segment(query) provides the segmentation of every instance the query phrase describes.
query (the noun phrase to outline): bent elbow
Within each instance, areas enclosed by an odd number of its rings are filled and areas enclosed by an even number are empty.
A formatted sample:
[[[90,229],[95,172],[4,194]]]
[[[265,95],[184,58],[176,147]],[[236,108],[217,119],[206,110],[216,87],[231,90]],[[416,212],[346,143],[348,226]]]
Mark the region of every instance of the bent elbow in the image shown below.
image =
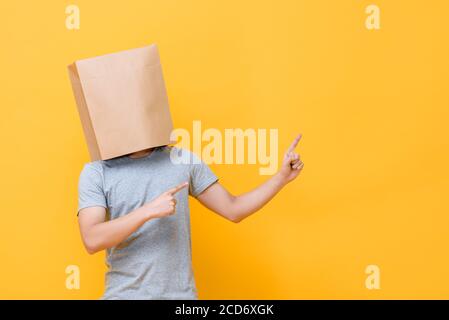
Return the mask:
[[[235,215],[232,216],[228,218],[231,222],[232,222],[236,224],[242,221],[244,219],[242,218],[241,218]]]
[[[88,239],[84,239],[84,246],[86,250],[89,255],[92,255],[100,251],[100,249],[98,245],[92,241]]]
[[[88,254],[91,255],[92,255],[98,252],[99,251],[94,248],[90,247],[85,246],[87,247],[85,247]]]
[[[226,218],[230,221],[237,224],[237,223],[241,222],[244,218],[243,218],[241,210],[236,203],[238,198],[237,196],[232,196],[230,205],[229,205]]]
[[[92,246],[89,246],[85,245],[85,248],[88,254],[91,255],[92,255],[98,252],[99,251],[96,247]]]

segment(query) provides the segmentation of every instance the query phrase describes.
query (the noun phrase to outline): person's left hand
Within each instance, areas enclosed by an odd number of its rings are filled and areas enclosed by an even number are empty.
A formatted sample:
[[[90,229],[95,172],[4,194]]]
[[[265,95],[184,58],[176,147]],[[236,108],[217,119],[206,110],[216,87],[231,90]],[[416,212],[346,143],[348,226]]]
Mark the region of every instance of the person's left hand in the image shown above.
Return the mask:
[[[287,183],[295,179],[299,174],[304,167],[304,163],[300,159],[299,154],[295,153],[295,149],[299,142],[302,136],[303,135],[299,134],[292,143],[285,154],[281,167],[278,173],[281,176],[285,183]]]

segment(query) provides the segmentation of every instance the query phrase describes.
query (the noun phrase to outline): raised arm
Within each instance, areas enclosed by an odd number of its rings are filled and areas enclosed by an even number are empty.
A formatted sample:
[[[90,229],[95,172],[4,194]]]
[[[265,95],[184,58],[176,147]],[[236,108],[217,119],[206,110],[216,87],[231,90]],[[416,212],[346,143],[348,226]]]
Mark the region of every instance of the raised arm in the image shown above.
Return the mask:
[[[267,203],[288,183],[296,178],[301,171],[304,165],[300,159],[299,155],[294,152],[295,149],[301,138],[299,134],[292,143],[285,154],[280,170],[275,175],[259,186],[248,192],[238,196],[233,195],[225,189],[222,185],[217,182],[208,188],[198,196],[198,200],[206,207],[229,220],[237,223],[263,207]]]
[[[140,228],[143,224],[151,219],[163,217],[171,215],[175,213],[176,202],[174,195],[179,191],[188,186],[188,183],[184,183],[165,192],[152,201],[145,204],[141,207],[123,216],[109,221],[105,221],[106,215],[106,208],[97,206],[81,209],[79,213],[79,223],[82,239],[88,253],[92,254],[105,249],[114,247],[124,241],[133,233]]]

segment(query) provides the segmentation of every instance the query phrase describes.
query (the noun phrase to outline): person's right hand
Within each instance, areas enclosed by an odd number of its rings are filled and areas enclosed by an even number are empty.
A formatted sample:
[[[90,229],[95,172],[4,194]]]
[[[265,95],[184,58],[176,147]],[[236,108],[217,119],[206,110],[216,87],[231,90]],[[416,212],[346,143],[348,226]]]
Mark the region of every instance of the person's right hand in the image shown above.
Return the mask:
[[[176,200],[174,196],[176,193],[188,186],[188,182],[185,182],[163,193],[159,196],[150,202],[144,205],[148,211],[149,218],[159,218],[169,216],[175,213],[176,204]]]

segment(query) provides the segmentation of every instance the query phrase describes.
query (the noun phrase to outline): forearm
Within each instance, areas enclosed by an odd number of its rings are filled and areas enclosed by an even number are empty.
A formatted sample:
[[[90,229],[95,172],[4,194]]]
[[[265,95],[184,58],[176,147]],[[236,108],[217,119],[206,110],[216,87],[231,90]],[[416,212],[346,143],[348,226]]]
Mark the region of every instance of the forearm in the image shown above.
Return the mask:
[[[105,221],[106,211],[104,207],[100,206],[87,207],[80,210],[79,215],[79,222],[82,238],[87,251],[91,254],[102,250],[114,247],[118,245],[125,240],[145,223],[151,219],[167,217],[175,213],[176,200],[174,195],[187,187],[189,183],[185,182],[168,190],[160,195],[156,198],[133,211],[118,218],[109,221]]]
[[[294,153],[294,150],[302,136],[298,135],[288,149],[284,157],[281,168],[276,175],[275,175],[267,181],[257,188],[247,193],[237,197],[232,197],[229,214],[231,215],[231,220],[236,222],[240,221],[261,208],[268,202],[289,182],[295,179],[303,168],[303,164],[298,154]]]
[[[127,214],[112,220],[95,224],[86,230],[83,238],[87,251],[92,254],[93,253],[116,246],[128,238],[133,233],[137,230],[146,222],[150,219],[150,214],[146,207],[143,206]]]
[[[239,222],[260,209],[266,204],[284,187],[286,183],[285,179],[281,178],[279,174],[276,174],[269,179],[265,182],[256,188],[248,192],[238,196],[233,196],[231,203],[228,210],[228,215],[230,215],[232,221]]]

